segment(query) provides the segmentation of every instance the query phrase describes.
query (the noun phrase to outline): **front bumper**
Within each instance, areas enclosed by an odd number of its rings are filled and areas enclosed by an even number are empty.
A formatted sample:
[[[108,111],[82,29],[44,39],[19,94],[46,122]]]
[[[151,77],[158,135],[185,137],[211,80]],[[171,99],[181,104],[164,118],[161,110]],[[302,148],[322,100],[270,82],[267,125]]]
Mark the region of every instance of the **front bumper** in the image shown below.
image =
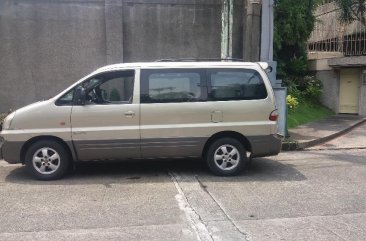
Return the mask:
[[[2,160],[3,159],[2,148],[4,141],[4,140],[0,135],[0,160]]]
[[[11,164],[21,163],[21,159],[20,156],[21,150],[23,143],[21,142],[8,142],[1,137],[0,138],[0,160],[4,159],[7,162]]]

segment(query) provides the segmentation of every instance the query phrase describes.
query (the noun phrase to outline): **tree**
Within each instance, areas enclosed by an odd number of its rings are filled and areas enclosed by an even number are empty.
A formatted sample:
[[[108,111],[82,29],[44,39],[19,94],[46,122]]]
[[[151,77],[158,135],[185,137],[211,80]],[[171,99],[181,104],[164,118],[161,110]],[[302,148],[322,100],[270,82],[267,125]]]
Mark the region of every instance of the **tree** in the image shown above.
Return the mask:
[[[274,56],[278,63],[278,74],[280,78],[288,78],[304,76],[307,72],[307,66],[306,43],[313,29],[315,19],[313,15],[313,11],[315,7],[312,0],[303,1],[293,0],[277,0],[274,11]]]
[[[340,15],[339,17],[341,22],[348,23],[350,23],[354,21],[359,21],[362,25],[366,26],[366,0],[335,0],[335,2],[340,9]]]

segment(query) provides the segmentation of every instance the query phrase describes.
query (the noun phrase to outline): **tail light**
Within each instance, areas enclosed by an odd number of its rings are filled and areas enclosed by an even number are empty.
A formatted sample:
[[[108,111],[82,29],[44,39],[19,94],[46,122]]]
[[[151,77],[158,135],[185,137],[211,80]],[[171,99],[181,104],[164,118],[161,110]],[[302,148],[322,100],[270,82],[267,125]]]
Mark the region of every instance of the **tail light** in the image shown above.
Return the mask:
[[[279,116],[278,110],[275,110],[271,112],[269,116],[269,120],[272,121],[277,121]]]

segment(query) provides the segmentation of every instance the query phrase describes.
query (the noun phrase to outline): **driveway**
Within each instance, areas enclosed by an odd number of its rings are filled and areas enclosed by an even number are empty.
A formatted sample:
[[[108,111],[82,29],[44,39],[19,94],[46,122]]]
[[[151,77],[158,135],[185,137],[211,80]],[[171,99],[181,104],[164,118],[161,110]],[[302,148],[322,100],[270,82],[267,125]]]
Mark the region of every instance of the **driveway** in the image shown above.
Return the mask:
[[[312,150],[297,152],[285,152],[275,157],[255,159],[247,171],[236,177],[217,177],[211,175],[201,160],[187,160],[145,161],[114,163],[83,163],[78,165],[75,172],[62,180],[46,182],[32,180],[21,165],[9,165],[0,160],[0,240],[206,240],[363,240],[366,235],[366,149],[336,149],[326,150]]]

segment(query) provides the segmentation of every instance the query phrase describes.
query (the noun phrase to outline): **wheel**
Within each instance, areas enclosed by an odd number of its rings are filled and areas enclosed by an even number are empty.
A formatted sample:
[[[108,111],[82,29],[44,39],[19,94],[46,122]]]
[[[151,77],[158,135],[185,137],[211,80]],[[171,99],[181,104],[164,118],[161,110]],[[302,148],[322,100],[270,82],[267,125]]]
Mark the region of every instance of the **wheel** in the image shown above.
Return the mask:
[[[51,140],[41,140],[31,145],[28,149],[25,156],[25,162],[27,171],[34,177],[41,180],[53,180],[58,179],[65,175],[70,163],[68,154],[64,147],[59,143],[55,141]]]
[[[211,144],[206,155],[206,160],[209,167],[212,172],[217,175],[224,176],[238,175],[244,168],[247,164],[248,160],[244,146],[237,140],[232,138],[226,137],[228,138],[222,138],[217,140]]]

